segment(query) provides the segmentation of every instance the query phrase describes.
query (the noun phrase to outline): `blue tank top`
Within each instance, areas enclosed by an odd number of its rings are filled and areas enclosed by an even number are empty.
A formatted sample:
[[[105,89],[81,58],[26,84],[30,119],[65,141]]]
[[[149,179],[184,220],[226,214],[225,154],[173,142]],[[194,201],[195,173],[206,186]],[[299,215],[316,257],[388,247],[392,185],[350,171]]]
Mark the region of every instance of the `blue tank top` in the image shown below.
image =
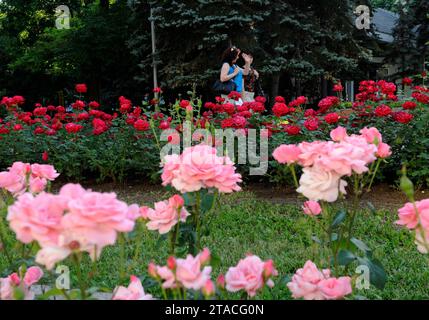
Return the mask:
[[[243,84],[243,73],[241,69],[239,72],[232,80],[236,85],[236,91],[238,92],[242,92],[243,90],[242,86]],[[228,75],[232,74],[237,66],[235,65],[234,65],[230,67]]]

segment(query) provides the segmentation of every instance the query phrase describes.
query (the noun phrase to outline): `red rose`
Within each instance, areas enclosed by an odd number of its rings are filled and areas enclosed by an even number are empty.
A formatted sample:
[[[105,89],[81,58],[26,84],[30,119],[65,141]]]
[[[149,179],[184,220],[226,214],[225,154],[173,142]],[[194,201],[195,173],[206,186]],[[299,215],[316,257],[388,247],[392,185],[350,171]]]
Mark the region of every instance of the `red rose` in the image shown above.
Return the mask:
[[[170,127],[170,123],[167,121],[161,121],[159,125],[159,129],[164,130],[169,129]]]
[[[390,115],[392,113],[392,109],[388,106],[383,104],[378,106],[377,106],[374,111],[376,116],[380,117],[384,117]]]
[[[209,109],[213,109],[215,107],[215,103],[211,102],[206,102],[204,106],[205,106],[205,108]]]
[[[224,130],[226,128],[230,128],[234,127],[234,119],[232,118],[228,118],[223,120],[222,119],[221,126]]]
[[[265,107],[263,103],[261,102],[256,101],[251,103],[250,107],[254,112],[259,113],[263,113],[265,111]]]
[[[307,130],[312,131],[313,131],[317,130],[319,126],[319,122],[318,122],[317,118],[309,118],[304,122],[304,126],[305,126]]]
[[[336,113],[330,113],[326,115],[324,119],[325,119],[326,123],[330,124],[334,124],[338,122],[340,120],[340,116]]]
[[[38,107],[34,109],[33,114],[36,116],[42,116],[46,114],[47,112],[47,108],[43,107]]]
[[[46,152],[45,150],[42,154],[42,160],[45,162],[47,162],[49,158],[47,150]]]
[[[241,94],[240,93],[235,91],[231,91],[228,95],[228,98],[237,101],[241,98]]]
[[[83,110],[85,107],[85,102],[84,102],[80,100],[76,100],[76,102],[72,104],[72,108],[76,110]]]
[[[179,104],[180,107],[185,109],[190,105],[190,101],[186,100],[181,100]]]
[[[233,121],[235,129],[236,128],[245,128],[247,124],[247,119],[241,116],[237,115],[233,117]]]
[[[99,135],[103,133],[108,130],[108,128],[107,124],[103,120],[96,118],[94,118],[92,122],[93,128],[93,134],[95,135]]]
[[[405,124],[409,123],[413,118],[413,115],[403,111],[400,111],[393,114],[393,116],[394,120],[400,123]]]
[[[4,126],[3,126],[1,127],[0,128],[0,134],[8,134],[10,132],[9,129]]]
[[[61,106],[57,106],[56,109],[57,113],[65,113],[66,111],[65,107]]]
[[[56,131],[53,129],[48,129],[45,133],[47,134],[45,135],[52,136],[56,134]]]
[[[285,101],[284,97],[280,96],[276,96],[278,97],[275,97],[275,102],[277,103],[281,103],[285,104],[286,101]]]
[[[408,110],[412,110],[416,108],[417,106],[417,104],[415,102],[411,101],[407,101],[402,104],[403,109]]]
[[[222,105],[223,109],[223,112],[225,112],[229,114],[230,115],[234,114],[235,110],[235,106],[234,105],[230,103],[225,103],[227,104]]]
[[[411,86],[413,81],[412,79],[408,77],[404,77],[402,80],[402,84],[406,86]]]
[[[338,83],[333,86],[333,91],[336,92],[342,92],[344,89],[341,83]]]
[[[75,88],[76,92],[81,93],[85,93],[87,92],[87,88],[86,84],[76,84]]]
[[[91,101],[89,104],[89,107],[92,109],[96,109],[100,107],[100,104],[99,103],[95,101]]]
[[[296,135],[300,134],[301,129],[300,128],[300,127],[294,125],[290,125],[285,128],[285,132],[289,134],[287,135]]]
[[[241,116],[245,118],[250,118],[252,117],[252,113],[251,112],[246,110],[247,111],[242,111],[238,114]]]
[[[313,109],[307,109],[304,114],[304,117],[315,117],[317,114],[317,112]]]
[[[65,125],[65,130],[69,133],[76,133],[80,131],[81,129],[82,131],[83,126],[78,124],[73,123],[69,123]]]
[[[84,112],[77,115],[77,121],[81,121],[88,120],[89,118],[89,114],[86,112]]]
[[[150,127],[150,125],[148,121],[147,120],[139,119],[138,120],[134,122],[134,128],[138,131],[147,131]]]
[[[249,111],[248,110],[247,104],[242,104],[244,105],[237,106],[237,112]]]
[[[20,124],[15,124],[13,128],[14,131],[19,131],[23,129],[23,126]]]
[[[11,100],[12,104],[16,105],[20,105],[24,104],[25,100],[24,97],[20,96],[15,96],[11,98]]]
[[[159,87],[157,87],[153,89],[153,93],[158,93],[162,92],[162,89]]]
[[[278,102],[276,103],[275,103],[272,110],[274,115],[277,117],[281,117],[289,113],[289,109],[285,103],[282,103]]]
[[[45,132],[45,130],[41,127],[36,127],[34,131],[34,134],[38,135],[40,134],[44,134]]]
[[[332,107],[338,104],[339,104],[340,100],[336,97],[332,96],[327,96],[329,97],[324,98],[319,102],[318,106],[319,108],[319,112],[323,113],[325,112]]]
[[[266,102],[266,98],[262,96],[257,96],[255,99],[255,101],[260,103],[265,104]]]

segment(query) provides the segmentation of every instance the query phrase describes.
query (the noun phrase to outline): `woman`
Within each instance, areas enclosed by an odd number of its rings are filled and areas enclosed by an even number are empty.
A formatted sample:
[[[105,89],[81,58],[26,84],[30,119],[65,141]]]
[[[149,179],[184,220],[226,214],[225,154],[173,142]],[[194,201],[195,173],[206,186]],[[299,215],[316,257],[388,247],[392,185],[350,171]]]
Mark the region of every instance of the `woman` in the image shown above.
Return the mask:
[[[243,95],[244,93],[244,81],[243,76],[248,75],[250,70],[251,59],[248,55],[242,54],[245,64],[243,68],[241,68],[236,64],[239,58],[240,58],[241,50],[235,47],[231,47],[224,52],[222,56],[222,66],[220,76],[220,82],[227,82],[232,80],[236,86],[236,91]],[[227,96],[222,95],[223,99]]]
[[[254,101],[255,94],[256,95],[261,95],[261,91],[259,79],[259,74],[257,70],[255,70],[252,66],[253,60],[253,56],[250,52],[245,54],[249,57],[250,63],[250,69],[248,75],[244,75],[244,90],[243,101],[246,102],[250,102]]]

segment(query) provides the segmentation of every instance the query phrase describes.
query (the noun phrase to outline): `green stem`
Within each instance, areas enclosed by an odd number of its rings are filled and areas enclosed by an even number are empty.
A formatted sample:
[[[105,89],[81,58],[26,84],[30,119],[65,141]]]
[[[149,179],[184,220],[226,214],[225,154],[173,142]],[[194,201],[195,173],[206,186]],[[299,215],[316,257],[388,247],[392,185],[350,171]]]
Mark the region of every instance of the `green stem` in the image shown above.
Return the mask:
[[[380,165],[381,161],[381,159],[378,159],[377,162],[376,166],[371,178],[370,183],[367,189],[367,192],[370,192],[371,190],[372,185],[374,181],[375,177]]]
[[[81,294],[81,298],[82,300],[86,300],[87,296],[86,291],[86,285],[82,275],[80,259],[77,253],[74,253],[73,256],[73,261],[76,267],[78,278],[80,289]]]
[[[180,215],[181,209],[182,208],[178,209],[178,221],[174,230],[175,231],[171,233],[171,240],[170,238],[171,244],[170,242],[171,247],[170,254],[173,256],[175,256],[175,251],[176,245],[178,241],[178,237],[180,232]]]
[[[12,259],[10,254],[8,250],[8,244],[6,240],[6,232],[5,225],[3,219],[3,215],[0,215],[0,243],[2,246],[2,251],[3,251],[8,262],[10,264],[12,263]]]
[[[294,182],[296,188],[299,188],[299,185],[298,180],[296,175],[295,166],[296,165],[293,164],[289,165],[290,170],[292,174]]]
[[[153,119],[150,119],[150,126],[152,130],[155,140],[157,146],[160,152],[161,152],[161,149],[157,134],[157,132],[156,132],[154,124]]]
[[[200,226],[201,222],[200,211],[200,201],[201,201],[199,192],[197,192],[196,195],[195,214],[195,219],[196,243],[195,248],[196,246],[196,251],[195,253],[200,251]]]

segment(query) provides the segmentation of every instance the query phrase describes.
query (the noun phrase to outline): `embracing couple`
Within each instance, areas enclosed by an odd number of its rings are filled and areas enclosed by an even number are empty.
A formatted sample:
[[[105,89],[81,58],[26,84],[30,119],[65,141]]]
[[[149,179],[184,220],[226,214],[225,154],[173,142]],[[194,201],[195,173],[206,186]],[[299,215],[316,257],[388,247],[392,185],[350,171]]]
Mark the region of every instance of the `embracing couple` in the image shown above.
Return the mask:
[[[241,101],[236,102],[236,104],[241,104],[244,102],[253,102],[255,95],[263,95],[263,93],[259,81],[259,73],[252,67],[253,57],[251,53],[246,53],[235,47],[230,47],[222,54],[222,66],[220,74],[220,78],[215,85],[215,89],[221,93],[223,98],[228,99],[227,96],[232,90],[240,93],[242,97]],[[242,67],[238,66],[240,60],[244,61],[244,66],[241,62]]]

